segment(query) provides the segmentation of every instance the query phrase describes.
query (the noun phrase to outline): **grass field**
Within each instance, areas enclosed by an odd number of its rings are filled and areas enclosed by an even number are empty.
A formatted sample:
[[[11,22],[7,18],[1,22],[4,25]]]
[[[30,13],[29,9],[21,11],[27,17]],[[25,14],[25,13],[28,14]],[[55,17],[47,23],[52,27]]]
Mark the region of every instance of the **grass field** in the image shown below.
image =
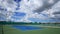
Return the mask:
[[[24,31],[14,28],[11,27],[14,25],[5,25],[3,26],[3,30],[4,32],[2,33],[7,34],[60,34],[60,28],[55,28],[47,27],[43,27],[43,29],[39,30],[32,30]],[[36,26],[40,27],[40,25],[26,25],[29,26],[35,26],[38,27]],[[19,24],[19,26],[20,26],[20,25]]]
[[[2,25],[0,25],[0,34],[2,34]]]

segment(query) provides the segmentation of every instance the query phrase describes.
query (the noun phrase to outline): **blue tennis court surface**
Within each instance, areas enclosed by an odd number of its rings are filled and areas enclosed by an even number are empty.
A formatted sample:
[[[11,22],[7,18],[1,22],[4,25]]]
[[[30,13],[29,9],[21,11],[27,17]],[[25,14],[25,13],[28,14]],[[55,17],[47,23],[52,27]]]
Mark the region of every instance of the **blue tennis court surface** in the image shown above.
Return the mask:
[[[30,30],[39,30],[43,29],[39,27],[27,26],[19,26],[15,25],[11,27],[18,29],[25,31]]]

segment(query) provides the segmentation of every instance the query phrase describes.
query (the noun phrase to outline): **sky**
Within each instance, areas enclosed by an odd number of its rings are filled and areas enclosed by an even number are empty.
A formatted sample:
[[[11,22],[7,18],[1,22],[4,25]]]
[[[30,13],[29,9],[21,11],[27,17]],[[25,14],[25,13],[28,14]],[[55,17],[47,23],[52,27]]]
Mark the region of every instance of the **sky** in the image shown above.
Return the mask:
[[[48,23],[48,22],[52,23],[56,22],[60,22],[60,15],[59,17],[60,13],[60,0],[0,0],[0,21],[8,21],[21,22],[40,22],[44,23],[42,22]]]

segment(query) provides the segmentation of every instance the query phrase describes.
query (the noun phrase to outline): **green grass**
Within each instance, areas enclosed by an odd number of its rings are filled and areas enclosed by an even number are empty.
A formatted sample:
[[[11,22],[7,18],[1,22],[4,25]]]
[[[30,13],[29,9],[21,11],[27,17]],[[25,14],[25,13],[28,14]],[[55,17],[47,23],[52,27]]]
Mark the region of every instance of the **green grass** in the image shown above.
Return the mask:
[[[3,30],[4,28],[4,34],[60,34],[60,28],[45,28],[41,30],[34,30],[26,31],[22,31],[18,29],[12,28],[11,26],[13,25],[4,25]],[[32,26],[33,26],[33,25],[32,24]]]
[[[0,34],[2,34],[2,25],[0,25]]]

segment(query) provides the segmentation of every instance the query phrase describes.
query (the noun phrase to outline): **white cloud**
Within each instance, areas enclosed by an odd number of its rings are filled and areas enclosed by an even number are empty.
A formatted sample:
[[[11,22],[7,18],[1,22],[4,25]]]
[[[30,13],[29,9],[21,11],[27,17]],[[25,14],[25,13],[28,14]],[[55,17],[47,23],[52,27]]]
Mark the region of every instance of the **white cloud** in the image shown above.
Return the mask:
[[[54,17],[59,18],[60,16],[53,14],[54,12],[59,11],[60,11],[59,6],[60,8],[60,1],[54,5],[53,5],[51,9],[46,9],[39,14],[36,12],[37,13],[32,12],[37,9],[42,7],[44,3],[43,2],[45,1],[41,0],[32,0],[26,1],[28,0],[22,0],[20,3],[20,8],[19,6],[20,10],[14,10],[18,7],[16,5],[18,4],[12,0],[13,1],[5,0],[1,5],[1,1],[0,4],[0,5],[4,7],[5,9],[6,7],[8,12],[10,15],[10,11],[12,15],[11,14],[8,18],[9,20],[13,14],[13,12],[16,12],[14,11],[18,12],[22,12],[26,13],[26,16],[23,16],[25,17],[20,20],[15,20],[17,21],[30,22],[32,21],[28,20],[28,18],[36,18],[44,20],[49,20],[51,18],[56,18]],[[47,1],[48,0],[46,0],[46,2],[53,3],[55,2],[52,0]],[[8,1],[11,2],[13,2],[9,4]],[[13,21],[15,19],[11,19]],[[60,14],[59,13],[59,15],[60,15]]]

